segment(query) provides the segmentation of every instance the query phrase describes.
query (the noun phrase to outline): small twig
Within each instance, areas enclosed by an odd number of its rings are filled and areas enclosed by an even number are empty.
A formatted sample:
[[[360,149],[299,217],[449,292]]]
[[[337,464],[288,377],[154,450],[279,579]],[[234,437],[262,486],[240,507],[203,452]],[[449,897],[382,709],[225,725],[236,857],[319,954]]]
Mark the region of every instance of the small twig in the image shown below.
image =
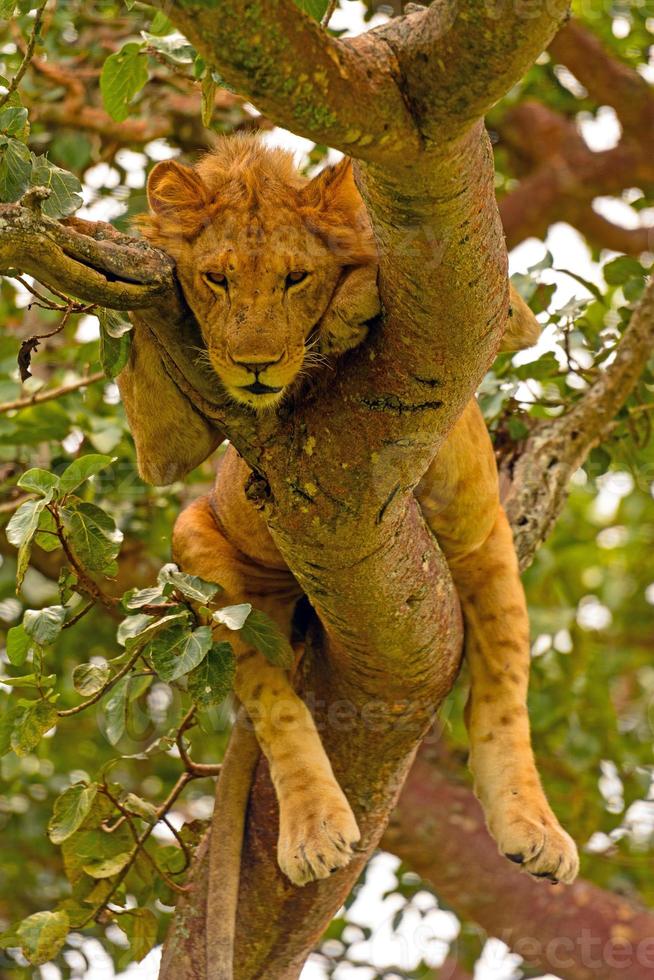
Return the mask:
[[[71,627],[81,620],[95,605],[95,601],[92,600],[86,605],[76,614],[68,621],[63,625],[63,630]]]
[[[90,916],[79,928],[83,929],[92,921],[97,919],[109,903],[111,899],[131,869],[139,852],[157,824],[172,806],[186,786],[194,777],[185,771],[180,776],[166,799],[157,810],[154,818],[138,838],[133,854],[128,862],[118,875],[110,891],[100,906],[94,909]],[[188,891],[190,886],[183,886],[175,885],[175,891]]]
[[[168,886],[180,893],[185,893],[187,889],[173,881],[158,865],[154,858],[143,846],[140,842],[140,836],[133,819],[134,816],[138,817],[138,814],[134,814],[117,799],[112,794],[105,783],[101,788],[101,792],[108,798],[119,811],[126,821],[134,840],[135,848],[134,858],[140,851],[151,865],[157,874],[158,873]]]
[[[0,415],[11,411],[18,410],[53,400],[106,379],[104,372],[99,371],[80,380],[61,386],[8,402],[0,403]]]
[[[31,376],[30,370],[32,354],[37,351],[42,340],[51,338],[62,331],[73,314],[84,313],[94,308],[95,304],[84,306],[70,299],[59,324],[54,330],[44,334],[31,336],[21,343],[17,359],[22,382]]]
[[[139,646],[132,654],[123,667],[97,692],[85,701],[74,707],[69,709],[62,709],[57,711],[58,717],[69,717],[79,713],[88,707],[96,703],[120,680],[129,672],[141,655],[141,647]]]
[[[39,35],[47,0],[45,0],[38,8],[35,15],[32,29],[27,47],[19,68],[11,81],[7,90],[0,98],[0,108],[4,107],[11,96],[17,89],[32,59]]]
[[[178,830],[165,814],[161,819],[164,824],[166,825],[177,841],[184,855],[184,866],[178,871],[174,872],[170,872],[170,874],[182,874],[189,868],[191,861],[191,851]]]
[[[321,20],[321,25],[325,28],[327,27],[335,10],[338,5],[338,0],[329,0],[327,8]]]
[[[70,302],[68,297],[51,287],[47,287],[54,294],[65,300],[65,304],[58,304],[44,296],[36,287],[21,275],[7,276],[16,280],[28,291],[46,305],[47,308],[63,312],[66,310]]]
[[[119,599],[106,595],[88,575],[71,549],[66,537],[57,506],[51,504],[47,508],[53,517],[58,536],[66,557],[78,577],[78,586],[93,600],[101,603],[105,608],[114,613],[120,602]]]
[[[177,747],[187,772],[199,778],[217,776],[220,774],[222,766],[219,764],[203,764],[194,762],[190,757],[184,743],[184,733],[195,722],[195,706],[193,706],[185,716],[178,730],[176,741]]]
[[[121,815],[114,823],[110,825],[105,820],[101,825],[103,831],[109,834],[113,833],[121,827],[126,821],[126,816]]]

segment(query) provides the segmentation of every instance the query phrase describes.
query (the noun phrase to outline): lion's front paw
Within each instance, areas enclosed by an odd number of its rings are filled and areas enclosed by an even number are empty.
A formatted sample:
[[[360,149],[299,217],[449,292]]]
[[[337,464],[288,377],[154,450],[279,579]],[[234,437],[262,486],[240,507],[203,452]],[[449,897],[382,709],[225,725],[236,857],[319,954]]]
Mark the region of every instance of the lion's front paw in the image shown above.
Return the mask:
[[[525,805],[519,805],[512,802],[506,807],[497,807],[488,818],[489,828],[498,844],[500,851],[509,859],[534,876],[556,882],[571,883],[576,878],[579,868],[577,848],[573,840],[562,828],[549,808],[536,807],[531,813]]]
[[[282,807],[280,814],[280,831],[278,845],[278,863],[284,874],[296,885],[301,886],[315,880],[324,878],[348,864],[353,854],[353,846],[360,840],[360,833],[353,814],[346,799],[340,792],[325,800],[324,793],[319,803],[314,795],[301,805]]]

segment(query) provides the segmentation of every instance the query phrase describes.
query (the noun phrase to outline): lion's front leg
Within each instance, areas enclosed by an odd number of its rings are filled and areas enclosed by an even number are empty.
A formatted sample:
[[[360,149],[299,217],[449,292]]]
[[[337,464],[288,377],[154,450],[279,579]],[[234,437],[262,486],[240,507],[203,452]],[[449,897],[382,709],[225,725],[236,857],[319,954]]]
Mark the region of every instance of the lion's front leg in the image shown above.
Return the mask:
[[[319,325],[321,351],[326,354],[339,355],[358,346],[364,341],[368,333],[370,321],[381,313],[381,306],[377,284],[377,265],[369,265],[354,268],[347,272],[337,288],[330,304]]]
[[[352,810],[334,775],[310,711],[292,687],[287,672],[271,664],[256,650],[243,643],[235,633],[226,630],[222,638],[231,642],[237,661],[235,691],[250,717],[259,744],[268,761],[279,805],[278,861],[282,871],[297,886],[324,877],[349,863],[354,845],[361,837]],[[291,574],[255,563],[230,543],[216,526],[207,498],[202,498],[185,510],[176,523],[174,535],[174,556],[185,571],[222,585],[221,601],[230,604],[248,601],[274,619],[285,634],[290,637],[292,616],[300,591]]]
[[[279,832],[277,854],[280,868],[295,885],[302,885],[327,876],[350,862],[353,847],[360,837],[356,821],[346,797],[337,782],[308,708],[290,685],[286,672],[271,665],[256,651],[243,648],[237,651],[236,692],[252,721],[258,741],[269,762],[271,776],[279,804]]]

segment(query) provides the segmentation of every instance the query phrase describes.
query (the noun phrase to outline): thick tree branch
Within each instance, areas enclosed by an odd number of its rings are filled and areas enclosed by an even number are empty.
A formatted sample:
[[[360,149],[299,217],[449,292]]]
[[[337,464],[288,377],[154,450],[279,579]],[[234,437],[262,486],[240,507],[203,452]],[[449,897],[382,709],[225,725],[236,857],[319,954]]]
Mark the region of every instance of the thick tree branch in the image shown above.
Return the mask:
[[[40,213],[38,205],[0,204],[0,272],[19,271],[33,276],[45,284],[67,292],[85,301],[117,309],[127,310],[153,306],[157,302],[162,302],[163,308],[174,309],[181,305],[172,272],[173,264],[162,252],[151,248],[145,241],[121,235],[109,224],[71,219],[66,223],[53,220]]]
[[[501,139],[525,173],[517,187],[500,200],[499,205],[508,245],[511,249],[529,236],[545,237],[549,226],[557,221],[567,221],[583,230],[582,225],[588,228],[591,242],[600,247],[613,247],[605,239],[616,233],[605,226],[589,221],[593,199],[603,195],[619,195],[626,187],[647,186],[654,180],[654,163],[646,142],[622,142],[610,150],[595,152],[589,149],[572,123],[540,104],[526,102],[507,113],[500,126]],[[649,229],[637,229],[639,236],[625,236],[623,240],[633,255]]]
[[[595,211],[591,206],[580,211],[574,222],[576,227],[592,245],[635,256],[654,251],[654,226],[642,226],[634,228],[627,228],[617,225]]]
[[[471,790],[460,781],[461,765],[450,758],[439,744],[423,744],[406,782],[382,843],[434,886],[437,894],[465,919],[479,924],[491,935],[500,938],[533,968],[570,980],[649,980],[654,966],[654,915],[627,899],[601,889],[582,879],[571,886],[548,886],[518,871],[502,858],[486,830],[481,809]]]
[[[567,0],[553,0],[534,4],[503,0],[480,3],[475,0],[436,0],[426,11],[393,20],[376,32],[387,40],[395,53],[401,68],[403,91],[423,134],[436,142],[461,132],[486,113],[519,79],[547,45],[565,18],[569,7]]]
[[[555,61],[566,66],[584,86],[599,105],[607,105],[614,108],[626,132],[635,139],[654,139],[654,97],[650,85],[637,71],[617,59],[606,49],[595,35],[579,21],[571,20],[556,36],[548,48]]]
[[[592,245],[638,254],[652,246],[651,228],[624,229],[610,223],[593,211],[592,202],[597,196],[619,194],[627,187],[650,187],[654,181],[654,93],[646,81],[633,69],[614,58],[584,26],[572,21],[559,32],[549,49],[553,58],[568,67],[587,88],[599,105],[615,106],[623,126],[623,136],[615,148],[601,152],[591,151],[574,123],[537,102],[524,102],[507,112],[498,127],[504,145],[509,151],[522,175],[519,185],[499,202],[509,248],[531,235],[544,237],[550,225],[557,221],[567,221],[585,234]]]
[[[632,316],[631,321],[617,348],[615,358],[577,403],[563,416],[540,424],[533,430],[521,455],[506,475],[505,507],[513,528],[517,551],[522,569],[530,564],[537,549],[550,532],[565,503],[570,476],[584,461],[591,449],[606,436],[618,411],[631,393],[654,349],[654,280],[651,280]]]
[[[223,76],[238,92],[251,98],[258,108],[294,132],[368,160],[413,155],[421,144],[416,126],[399,89],[388,47],[371,33],[346,43],[330,37],[321,26],[298,10],[292,0],[269,0],[264,4],[235,0],[219,6],[175,0],[157,0],[155,6],[162,7],[208,62],[218,65]]]

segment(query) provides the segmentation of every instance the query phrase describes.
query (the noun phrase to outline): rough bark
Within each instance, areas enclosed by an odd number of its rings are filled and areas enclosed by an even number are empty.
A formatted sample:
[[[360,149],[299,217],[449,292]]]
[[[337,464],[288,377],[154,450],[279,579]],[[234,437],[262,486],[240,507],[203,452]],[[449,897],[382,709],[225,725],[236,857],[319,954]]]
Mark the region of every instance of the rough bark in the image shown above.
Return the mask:
[[[226,81],[240,93],[247,93],[259,109],[292,131],[369,160],[419,152],[421,141],[418,129],[398,84],[398,67],[389,56],[389,48],[371,32],[346,43],[329,37],[313,19],[299,12],[291,0],[268,0],[264,5],[238,0],[222,4],[218,16],[215,5],[175,0],[158,0],[154,5],[162,8],[208,62],[218,65]]]
[[[0,205],[0,273],[9,274],[16,269],[58,289],[89,302],[120,310],[149,308],[161,301],[161,310],[181,311],[179,292],[174,279],[172,261],[160,251],[153,249],[144,241],[120,234],[109,224],[71,219],[67,222],[59,222],[42,215],[32,190],[26,197],[25,203]]]
[[[570,980],[649,980],[654,969],[654,915],[633,901],[604,890],[583,879],[569,886],[543,884],[516,870],[501,857],[486,830],[481,809],[471,790],[459,780],[463,762],[452,759],[437,741],[429,741],[420,749],[381,844],[399,857],[434,886],[439,896],[463,918],[477,923],[491,935],[500,938],[532,968]]]
[[[592,448],[605,438],[617,413],[633,389],[654,349],[654,280],[650,280],[648,287],[633,314],[630,323],[617,348],[615,358],[574,406],[562,416],[539,424],[532,432],[515,465],[508,464],[504,473],[504,507],[511,522],[521,569],[528,566],[538,548],[550,532],[565,503],[569,478],[583,462]]]

